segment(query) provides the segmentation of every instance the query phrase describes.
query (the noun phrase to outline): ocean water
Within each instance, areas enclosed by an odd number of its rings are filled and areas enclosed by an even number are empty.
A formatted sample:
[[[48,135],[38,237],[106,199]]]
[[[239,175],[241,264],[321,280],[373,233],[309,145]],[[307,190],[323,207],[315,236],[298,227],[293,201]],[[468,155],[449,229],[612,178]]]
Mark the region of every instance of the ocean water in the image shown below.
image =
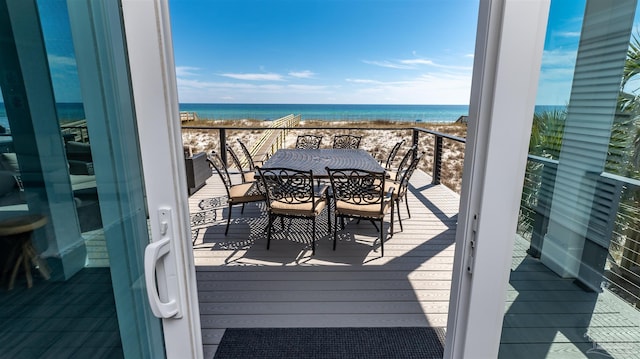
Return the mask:
[[[453,122],[462,116],[468,116],[468,105],[348,105],[286,104],[180,104],[180,111],[196,112],[201,119],[224,119],[237,120],[244,119],[273,120],[291,114],[300,114],[303,120],[354,121],[384,120],[402,122]],[[84,109],[82,103],[58,103],[56,107],[61,122],[66,122],[80,120],[85,118]],[[8,129],[9,125],[4,105],[0,101],[0,125]],[[536,106],[536,111],[565,108],[563,106]]]
[[[180,111],[197,112],[199,119],[239,119],[274,120],[289,114],[300,114],[303,120],[352,121],[382,120],[404,122],[453,122],[462,116],[468,116],[468,105],[355,105],[305,104],[180,104]]]

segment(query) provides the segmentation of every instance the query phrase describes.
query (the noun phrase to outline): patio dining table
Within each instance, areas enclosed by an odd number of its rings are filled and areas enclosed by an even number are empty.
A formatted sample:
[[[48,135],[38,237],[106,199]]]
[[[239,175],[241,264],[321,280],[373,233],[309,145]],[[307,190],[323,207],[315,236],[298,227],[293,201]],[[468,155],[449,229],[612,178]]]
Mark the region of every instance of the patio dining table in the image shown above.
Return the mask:
[[[329,178],[325,168],[352,168],[377,172],[385,172],[384,168],[366,151],[362,149],[280,149],[264,163],[264,168],[288,168],[303,171],[307,171],[312,170],[314,178]]]

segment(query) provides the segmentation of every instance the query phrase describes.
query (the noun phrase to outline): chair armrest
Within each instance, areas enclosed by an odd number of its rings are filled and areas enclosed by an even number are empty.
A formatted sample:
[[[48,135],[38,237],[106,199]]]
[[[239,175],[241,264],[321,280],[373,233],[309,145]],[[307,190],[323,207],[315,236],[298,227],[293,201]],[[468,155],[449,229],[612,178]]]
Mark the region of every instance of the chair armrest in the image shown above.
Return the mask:
[[[395,187],[390,187],[386,195],[384,196],[387,198],[392,198],[393,194],[395,190]]]
[[[314,195],[318,197],[319,198],[324,198],[326,195],[326,193],[330,187],[330,186],[325,184],[323,185],[319,185],[319,186],[314,188]],[[317,191],[316,189],[317,187]]]

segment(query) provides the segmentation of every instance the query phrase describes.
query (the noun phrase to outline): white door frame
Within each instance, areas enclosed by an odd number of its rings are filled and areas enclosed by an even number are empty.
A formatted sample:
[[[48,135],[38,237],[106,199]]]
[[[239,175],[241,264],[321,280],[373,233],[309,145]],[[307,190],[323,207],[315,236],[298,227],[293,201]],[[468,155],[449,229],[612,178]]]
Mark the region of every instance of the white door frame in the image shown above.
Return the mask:
[[[166,314],[163,323],[166,353],[168,358],[203,358],[203,353],[195,270],[190,235],[187,189],[179,116],[178,99],[168,4],[166,0],[122,0],[122,7],[135,105],[146,190],[152,243],[167,243],[164,249],[169,251],[157,265],[157,282],[160,301],[173,305],[174,312],[167,306],[156,306],[156,310]],[[154,279],[146,283],[153,285]]]
[[[496,358],[498,353],[513,246],[527,155],[548,15],[550,0],[481,0],[477,33],[463,182],[456,239],[456,247],[449,313],[445,358]]]
[[[477,36],[464,176],[456,243],[456,251],[445,357],[452,358],[477,357],[497,357],[512,250],[536,94],[550,0],[481,0]],[[179,293],[176,299],[179,304],[181,319],[163,319],[167,356],[202,358],[202,348],[195,271],[189,237],[189,219],[184,172],[175,70],[172,48],[168,6],[164,0],[122,0],[124,20],[135,103],[153,242],[170,237],[170,254],[164,263],[170,286],[173,281],[179,283]],[[170,209],[168,226],[157,213]],[[161,297],[167,297],[167,288],[158,279]]]

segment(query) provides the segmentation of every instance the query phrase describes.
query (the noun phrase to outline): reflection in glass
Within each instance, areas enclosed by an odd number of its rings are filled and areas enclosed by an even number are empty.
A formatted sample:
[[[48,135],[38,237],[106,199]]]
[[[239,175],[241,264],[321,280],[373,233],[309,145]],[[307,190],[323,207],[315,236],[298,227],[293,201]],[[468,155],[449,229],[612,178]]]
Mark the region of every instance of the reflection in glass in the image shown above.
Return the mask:
[[[636,309],[640,295],[640,274],[637,255],[638,182],[634,145],[638,128],[637,99],[625,91],[625,78],[637,74],[629,69],[638,64],[639,56],[634,59],[631,33],[637,4],[629,0],[616,2],[588,1],[582,4],[583,13],[580,37],[576,39],[577,51],[566,109],[536,113],[522,198],[518,231],[516,237],[500,349],[500,357],[562,358],[569,357],[601,357],[622,358],[635,357],[640,349],[640,312]],[[552,1],[545,57],[553,56],[554,52],[547,46],[559,35],[554,18],[572,18],[566,2]],[[543,67],[539,92],[549,88]]]

